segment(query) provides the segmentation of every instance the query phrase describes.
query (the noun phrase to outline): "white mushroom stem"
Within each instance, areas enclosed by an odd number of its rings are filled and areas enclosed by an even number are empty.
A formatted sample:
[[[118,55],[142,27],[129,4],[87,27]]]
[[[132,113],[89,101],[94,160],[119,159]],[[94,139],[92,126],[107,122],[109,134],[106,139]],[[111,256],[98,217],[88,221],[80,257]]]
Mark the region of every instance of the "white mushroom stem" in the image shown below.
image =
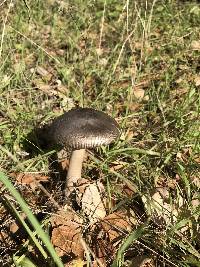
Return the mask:
[[[82,165],[84,158],[85,153],[85,149],[81,149],[79,150],[74,150],[71,155],[69,167],[67,175],[67,179],[65,191],[65,195],[68,197],[71,191],[72,193],[74,186],[81,177]]]

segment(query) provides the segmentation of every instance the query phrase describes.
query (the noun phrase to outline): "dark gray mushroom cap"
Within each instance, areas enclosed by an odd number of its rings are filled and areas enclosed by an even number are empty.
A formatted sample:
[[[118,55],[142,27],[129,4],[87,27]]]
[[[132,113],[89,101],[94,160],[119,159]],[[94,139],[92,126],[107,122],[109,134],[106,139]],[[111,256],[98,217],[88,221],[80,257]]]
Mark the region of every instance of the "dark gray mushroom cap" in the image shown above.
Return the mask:
[[[49,128],[48,133],[49,139],[51,139],[54,143],[70,147],[74,149],[90,148],[103,145],[106,145],[118,138],[120,133],[119,126],[113,118],[106,114],[100,111],[95,110],[91,108],[80,108],[76,109],[72,109],[54,120]]]

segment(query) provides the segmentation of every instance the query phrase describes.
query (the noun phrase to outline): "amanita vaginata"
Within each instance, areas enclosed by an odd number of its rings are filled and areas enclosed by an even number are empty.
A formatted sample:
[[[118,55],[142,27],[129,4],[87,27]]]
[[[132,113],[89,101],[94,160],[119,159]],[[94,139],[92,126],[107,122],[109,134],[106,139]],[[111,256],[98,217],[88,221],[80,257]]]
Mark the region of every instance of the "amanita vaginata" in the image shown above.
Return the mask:
[[[98,146],[105,145],[109,144],[119,137],[120,132],[119,127],[117,123],[113,118],[101,111],[98,111],[91,108],[79,108],[70,110],[54,120],[49,128],[48,133],[51,140],[55,143],[61,145],[65,147],[70,147],[72,151],[69,167],[66,180],[65,195],[68,196],[73,189],[77,182],[81,177],[82,164],[84,159],[85,149],[93,148]]]

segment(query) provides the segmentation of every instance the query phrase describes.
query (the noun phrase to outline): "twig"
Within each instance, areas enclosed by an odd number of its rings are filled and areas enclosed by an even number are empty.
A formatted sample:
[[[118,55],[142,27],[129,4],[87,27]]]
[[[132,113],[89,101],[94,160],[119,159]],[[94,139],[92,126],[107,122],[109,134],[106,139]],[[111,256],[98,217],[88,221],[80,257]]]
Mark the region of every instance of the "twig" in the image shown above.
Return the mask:
[[[157,0],[154,0],[151,7],[149,18],[147,24],[147,30],[149,36],[150,34],[151,28],[151,24],[152,20],[154,7]]]
[[[41,190],[42,191],[46,194],[46,197],[47,195],[52,202],[55,207],[59,209],[61,208],[57,201],[53,198],[51,194],[46,190],[42,184],[38,183],[38,186]]]
[[[10,26],[13,30],[27,40],[35,46],[40,49],[51,58],[57,63],[60,64],[62,63],[56,58],[50,54],[49,53],[49,52],[45,50],[42,46],[39,45],[28,37],[14,28],[15,27]]]
[[[127,31],[127,35],[129,32],[129,0],[127,0],[126,5],[126,22],[127,26],[126,24]]]
[[[0,150],[5,153],[6,153],[8,157],[12,159],[15,163],[18,163],[18,159],[9,151],[1,145],[0,146]]]
[[[82,237],[80,241],[84,249],[87,254],[90,253],[92,256],[96,261],[100,267],[104,267],[104,266],[101,262],[96,256],[94,253],[89,247],[86,243]]]
[[[155,255],[158,256],[164,260],[169,263],[173,266],[176,267],[180,267],[174,263],[173,262],[169,260],[165,257],[161,255],[154,250],[147,246],[141,242],[137,240],[135,242],[139,244],[140,245],[141,245],[145,248],[150,251]]]
[[[0,8],[4,3],[8,0],[4,0],[4,1],[0,3]]]
[[[120,60],[122,54],[125,46],[128,41],[129,41],[130,37],[134,34],[135,30],[135,29],[131,31],[131,32],[127,37],[123,43],[121,47],[121,49],[118,57],[115,64],[114,65],[113,71],[111,76],[110,74],[110,78],[107,84],[108,85],[109,85],[111,80],[113,77],[112,77],[115,72]]]
[[[102,39],[104,26],[105,16],[106,4],[106,0],[104,2],[104,6],[102,18],[101,23],[100,36],[98,50],[99,48],[99,53],[101,49]]]
[[[12,6],[12,0],[10,0],[10,1],[6,15],[3,23],[3,27],[1,36],[0,47],[0,57],[1,59],[3,45],[5,33],[5,30],[8,17],[10,11]]]

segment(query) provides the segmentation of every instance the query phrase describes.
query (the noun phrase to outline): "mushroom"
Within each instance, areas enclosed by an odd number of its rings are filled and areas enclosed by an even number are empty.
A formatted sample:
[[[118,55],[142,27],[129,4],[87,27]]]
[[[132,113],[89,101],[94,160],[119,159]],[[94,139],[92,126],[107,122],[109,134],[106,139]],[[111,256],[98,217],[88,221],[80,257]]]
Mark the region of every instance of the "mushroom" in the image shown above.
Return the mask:
[[[92,148],[103,145],[108,145],[117,138],[118,138],[120,133],[119,126],[113,118],[101,111],[98,111],[91,108],[76,108],[78,109],[73,109],[65,113],[53,121],[48,130],[48,135],[50,139],[53,143],[61,145],[65,147],[70,147],[72,151],[69,167],[66,180],[65,196],[69,196],[75,187],[77,182],[81,177],[82,164],[84,159],[85,149]]]

